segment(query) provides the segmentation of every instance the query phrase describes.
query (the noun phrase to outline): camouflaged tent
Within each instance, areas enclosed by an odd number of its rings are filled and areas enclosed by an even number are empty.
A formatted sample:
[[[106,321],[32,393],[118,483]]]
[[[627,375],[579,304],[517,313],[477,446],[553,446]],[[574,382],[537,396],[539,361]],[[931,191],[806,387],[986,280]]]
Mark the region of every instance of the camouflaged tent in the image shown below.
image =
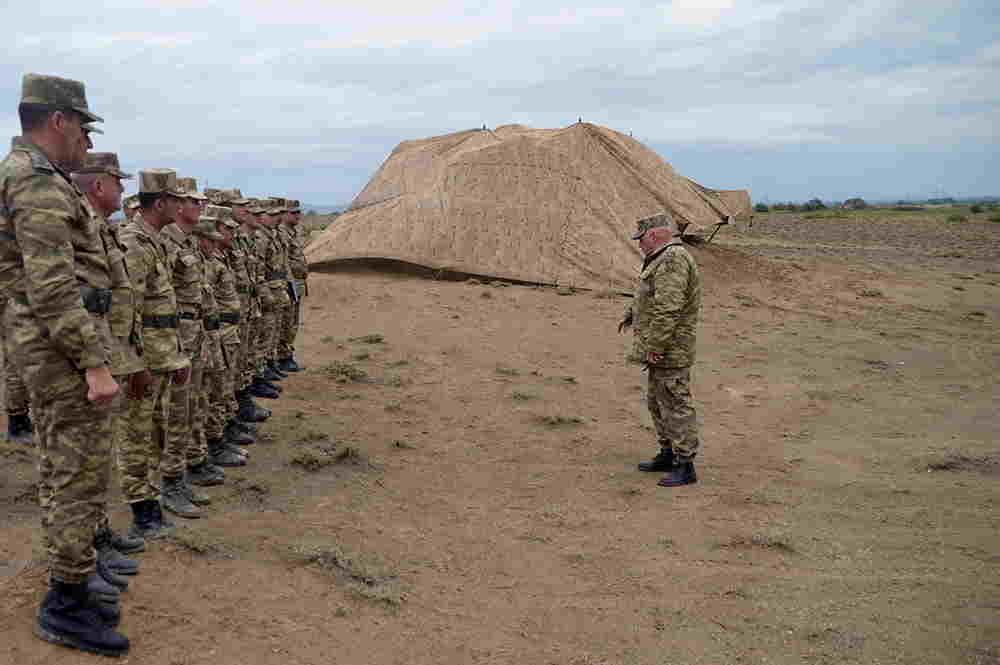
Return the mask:
[[[641,259],[636,242],[629,239],[637,219],[667,210],[695,231],[707,229],[739,212],[725,199],[679,175],[655,153],[630,137],[600,126],[580,122],[563,129],[535,129],[511,124],[491,130],[473,130],[399,144],[346,212],[312,241],[305,252],[312,268],[323,270],[357,263],[400,262],[438,271],[545,284],[562,284],[590,288],[630,288]]]

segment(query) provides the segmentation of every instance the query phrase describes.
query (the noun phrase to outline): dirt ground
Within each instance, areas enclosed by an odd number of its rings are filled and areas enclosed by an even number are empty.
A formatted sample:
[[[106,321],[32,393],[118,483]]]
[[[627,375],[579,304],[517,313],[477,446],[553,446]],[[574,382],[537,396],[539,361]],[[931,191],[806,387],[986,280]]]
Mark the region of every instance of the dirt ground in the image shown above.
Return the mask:
[[[694,249],[707,283],[694,387],[704,434],[698,485],[672,490],[656,487],[657,475],[636,472],[635,463],[655,453],[641,371],[622,362],[627,340],[614,329],[627,299],[543,288],[440,281],[365,271],[313,276],[299,358],[310,369],[289,379],[246,469],[230,471],[206,519],[186,522],[175,538],[139,556],[143,567],[123,599],[123,630],[133,641],[128,662],[156,665],[459,664],[692,665],[825,663],[1000,664],[1000,422],[1000,335],[1000,223],[978,222],[947,226],[932,216],[824,219],[764,215],[749,229],[725,229],[713,245]],[[33,613],[43,591],[31,453],[0,443],[0,632],[0,663],[73,665],[98,659],[40,642],[30,634]],[[113,519],[123,529],[129,517],[116,494]]]

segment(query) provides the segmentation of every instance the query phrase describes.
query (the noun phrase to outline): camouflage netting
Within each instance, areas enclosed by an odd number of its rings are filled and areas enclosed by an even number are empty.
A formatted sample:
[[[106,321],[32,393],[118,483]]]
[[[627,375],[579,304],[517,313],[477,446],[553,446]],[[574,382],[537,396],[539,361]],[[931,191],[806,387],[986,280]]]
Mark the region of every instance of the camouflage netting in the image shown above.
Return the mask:
[[[657,154],[631,138],[597,125],[581,123],[559,130],[532,129],[512,124],[492,130],[473,130],[399,144],[345,213],[313,240],[305,252],[312,268],[321,270],[361,262],[402,262],[436,271],[590,288],[630,289],[642,256],[630,236],[637,219],[667,210],[696,232],[742,212],[716,191],[704,188],[675,173]]]

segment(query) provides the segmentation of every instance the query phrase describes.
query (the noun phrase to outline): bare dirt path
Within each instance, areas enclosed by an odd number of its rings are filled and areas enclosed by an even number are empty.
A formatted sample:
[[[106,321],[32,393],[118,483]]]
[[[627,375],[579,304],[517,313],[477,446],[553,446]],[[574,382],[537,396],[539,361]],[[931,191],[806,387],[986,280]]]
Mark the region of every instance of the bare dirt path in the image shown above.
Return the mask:
[[[228,485],[213,491],[213,513],[142,556],[143,570],[125,596],[123,629],[134,641],[129,662],[157,664],[500,663],[636,664],[747,663],[1000,663],[998,392],[1000,292],[995,274],[958,265],[825,261],[819,252],[776,264],[722,247],[695,250],[706,274],[707,292],[695,388],[705,435],[699,485],[670,492],[633,466],[654,452],[639,371],[622,363],[626,340],[614,330],[625,301],[530,287],[443,282],[374,273],[318,275],[312,280],[302,357],[310,371],[291,378],[247,470],[230,472]],[[77,663],[94,659],[41,643],[30,635],[31,617],[44,585],[42,569],[0,567],[0,663]],[[37,540],[31,456],[7,446],[0,478],[0,560],[15,561]],[[116,505],[115,522],[126,524],[125,510]]]

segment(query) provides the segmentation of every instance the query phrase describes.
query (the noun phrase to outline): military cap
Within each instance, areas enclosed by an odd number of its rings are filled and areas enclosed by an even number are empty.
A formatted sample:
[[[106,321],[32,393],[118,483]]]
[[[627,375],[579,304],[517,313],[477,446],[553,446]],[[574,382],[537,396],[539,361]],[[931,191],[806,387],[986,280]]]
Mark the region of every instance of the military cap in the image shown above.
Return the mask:
[[[223,240],[224,236],[216,229],[216,219],[202,215],[192,230],[192,234],[198,236],[215,240]]]
[[[234,220],[232,214],[232,210],[227,207],[216,205],[208,205],[205,210],[201,218],[209,218],[220,224],[234,228],[239,227],[239,223]]]
[[[140,206],[138,195],[131,195],[124,198],[123,202],[125,209],[134,209]]]
[[[673,219],[669,213],[662,213],[655,215],[639,219],[636,223],[637,227],[637,231],[630,237],[634,240],[640,239],[649,229],[659,227],[664,227],[672,225]]]
[[[89,133],[94,133],[103,135],[104,131],[96,127],[91,123],[84,123],[81,127],[84,132]]]
[[[178,187],[181,192],[181,196],[188,198],[202,201],[207,200],[207,196],[197,191],[197,182],[195,178],[187,177],[183,178],[177,178]]]
[[[203,193],[212,205],[225,205],[228,201],[225,190],[214,188],[205,188]]]
[[[297,213],[301,213],[300,200],[291,200],[290,203],[290,212]]]
[[[22,78],[22,93],[20,101],[23,104],[31,104],[49,107],[53,110],[70,109],[85,117],[87,123],[94,122],[103,122],[103,119],[90,111],[87,103],[84,84],[78,81],[54,76],[29,73]]]
[[[268,214],[280,214],[284,212],[285,204],[284,199],[277,197],[271,197],[264,204],[266,208],[265,212]]]
[[[229,201],[231,205],[247,205],[250,203],[250,199],[244,198],[239,188],[235,188],[228,191],[230,196],[230,201]]]
[[[74,171],[77,173],[105,173],[120,179],[132,179],[134,175],[121,171],[117,154],[112,152],[89,152],[86,156],[83,167]]]
[[[173,169],[147,169],[139,171],[139,194],[166,194],[177,197],[182,197],[185,195],[178,189],[176,173]]]

